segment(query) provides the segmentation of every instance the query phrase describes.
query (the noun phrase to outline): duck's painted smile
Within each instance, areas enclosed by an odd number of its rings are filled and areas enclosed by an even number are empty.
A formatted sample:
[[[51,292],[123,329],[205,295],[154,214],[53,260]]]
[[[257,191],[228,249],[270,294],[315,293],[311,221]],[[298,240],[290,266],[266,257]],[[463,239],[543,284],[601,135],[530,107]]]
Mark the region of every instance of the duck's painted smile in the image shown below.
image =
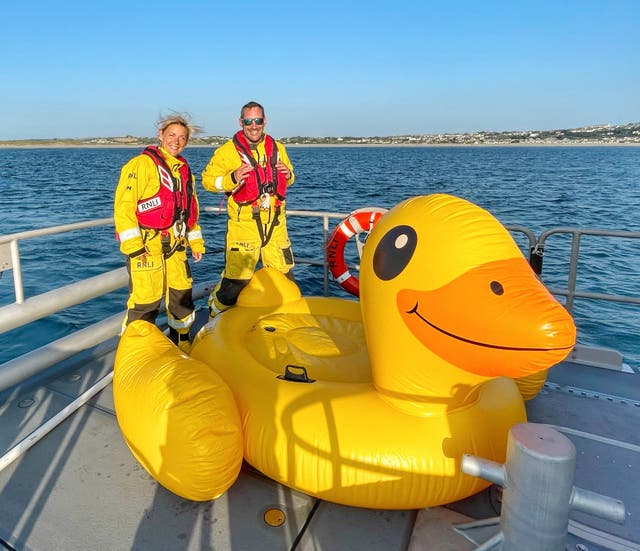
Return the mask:
[[[419,305],[417,302],[413,309],[407,312],[407,314],[414,314],[420,318],[425,323],[441,333],[454,339],[477,346],[506,350],[519,350],[524,351],[539,350],[541,349],[506,346],[486,343],[485,343],[460,336],[445,330],[444,329],[433,324],[426,318],[419,313]]]

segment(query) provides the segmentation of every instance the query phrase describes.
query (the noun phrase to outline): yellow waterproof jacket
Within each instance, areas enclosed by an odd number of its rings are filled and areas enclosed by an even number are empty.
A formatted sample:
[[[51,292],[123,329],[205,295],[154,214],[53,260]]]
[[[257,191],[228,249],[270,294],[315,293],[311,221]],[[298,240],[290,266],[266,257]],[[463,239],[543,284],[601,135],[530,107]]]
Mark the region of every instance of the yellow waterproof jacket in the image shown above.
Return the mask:
[[[160,180],[157,167],[153,160],[148,155],[140,154],[129,161],[123,166],[115,193],[114,204],[114,217],[116,233],[120,242],[120,251],[126,255],[139,254],[145,247],[143,231],[139,226],[136,214],[137,205],[139,201],[153,196],[158,193],[160,186]],[[187,229],[186,239],[192,251],[205,254],[205,246],[200,226],[197,223]],[[158,148],[172,173],[177,179],[181,179],[179,168],[185,164],[171,155],[162,148]],[[196,197],[195,176],[191,183],[194,187],[194,197]],[[169,230],[173,241],[174,237],[173,232]]]
[[[202,185],[206,190],[214,192],[225,192],[230,193],[236,185],[231,178],[231,174],[242,165],[242,160],[232,140],[229,140],[216,149],[202,174]],[[228,214],[233,219],[251,219],[251,208],[241,209],[230,194],[227,203]],[[287,182],[287,187],[293,184],[295,177],[292,165],[285,148],[280,142],[276,141],[281,161],[290,169],[291,175]],[[264,140],[258,144],[257,148],[252,150],[253,156],[260,165],[265,166],[267,162]],[[272,196],[271,201],[273,206],[276,196]]]

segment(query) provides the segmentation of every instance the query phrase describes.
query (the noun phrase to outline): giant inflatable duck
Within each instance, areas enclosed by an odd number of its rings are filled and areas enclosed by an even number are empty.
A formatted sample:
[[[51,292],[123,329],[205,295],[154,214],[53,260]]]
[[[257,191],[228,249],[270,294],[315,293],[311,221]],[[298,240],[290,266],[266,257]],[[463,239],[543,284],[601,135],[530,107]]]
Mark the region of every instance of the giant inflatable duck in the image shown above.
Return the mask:
[[[524,401],[513,379],[532,377],[565,358],[575,343],[575,325],[567,312],[540,283],[506,229],[488,212],[460,198],[439,194],[408,199],[386,213],[374,227],[365,244],[360,267],[360,302],[338,298],[302,297],[297,286],[274,269],[261,269],[239,296],[237,306],[216,317],[197,334],[191,357],[212,367],[232,390],[241,417],[244,459],[268,477],[307,494],[341,504],[371,508],[412,509],[453,502],[484,489],[489,483],[461,472],[461,457],[466,452],[503,463],[509,427],[526,419]]]

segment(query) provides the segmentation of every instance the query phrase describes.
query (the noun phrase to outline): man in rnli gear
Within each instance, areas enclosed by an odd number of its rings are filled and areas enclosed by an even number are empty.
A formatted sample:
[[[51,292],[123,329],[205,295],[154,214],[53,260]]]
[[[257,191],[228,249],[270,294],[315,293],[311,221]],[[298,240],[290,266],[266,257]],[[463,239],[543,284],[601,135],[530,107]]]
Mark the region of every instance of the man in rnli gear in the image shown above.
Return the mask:
[[[200,261],[205,251],[204,241],[198,222],[198,206],[194,177],[187,162],[181,155],[190,137],[199,131],[186,114],[174,114],[158,121],[158,134],[159,146],[150,146],[123,166],[115,193],[114,206],[115,227],[121,251],[126,257],[130,291],[123,327],[134,320],[143,319],[155,324],[163,296],[166,302],[170,339],[185,352],[189,352],[191,347],[189,332],[195,317],[192,293],[192,278],[186,250],[188,246],[195,262]]]
[[[276,268],[293,280],[294,260],[286,225],[285,208],[285,197],[287,189],[294,181],[293,168],[283,145],[264,132],[267,121],[263,107],[258,103],[251,101],[242,107],[239,120],[241,130],[215,151],[202,174],[202,186],[209,191],[226,193],[228,218],[225,248],[225,265],[220,279],[209,297],[210,318],[236,304],[239,293],[249,282],[260,259],[263,266]]]

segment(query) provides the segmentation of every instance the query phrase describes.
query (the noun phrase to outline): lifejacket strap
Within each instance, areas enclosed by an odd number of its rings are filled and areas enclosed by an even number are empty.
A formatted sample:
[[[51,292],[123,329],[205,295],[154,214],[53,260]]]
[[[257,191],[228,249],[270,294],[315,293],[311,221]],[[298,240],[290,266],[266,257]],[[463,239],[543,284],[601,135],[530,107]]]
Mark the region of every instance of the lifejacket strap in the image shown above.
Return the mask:
[[[147,251],[145,247],[142,247],[142,248],[138,250],[128,254],[129,259],[130,258],[134,258],[143,254],[147,253]]]

